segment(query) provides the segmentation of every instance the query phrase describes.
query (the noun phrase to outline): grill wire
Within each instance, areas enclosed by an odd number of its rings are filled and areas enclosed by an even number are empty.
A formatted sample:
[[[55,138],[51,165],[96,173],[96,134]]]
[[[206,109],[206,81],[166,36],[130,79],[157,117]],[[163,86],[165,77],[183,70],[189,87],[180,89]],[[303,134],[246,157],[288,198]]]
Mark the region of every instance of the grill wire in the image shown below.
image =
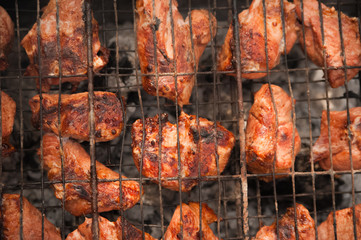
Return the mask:
[[[92,210],[97,213],[97,181],[95,169],[95,158],[108,167],[140,183],[144,195],[136,206],[126,211],[114,211],[100,214],[113,221],[120,215],[129,220],[137,227],[157,238],[162,237],[177,205],[190,201],[207,202],[220,218],[211,227],[218,239],[248,239],[256,234],[259,228],[275,221],[277,226],[281,215],[285,212],[286,208],[301,203],[306,206],[317,225],[326,219],[328,212],[352,206],[355,217],[354,205],[361,203],[360,170],[342,171],[324,171],[315,163],[311,161],[312,145],[319,136],[321,110],[326,109],[329,117],[329,111],[347,109],[361,105],[361,75],[353,79],[338,89],[331,89],[320,73],[323,68],[314,66],[301,51],[298,42],[289,55],[282,57],[279,66],[271,70],[267,68],[268,76],[262,79],[242,81],[241,63],[239,54],[238,13],[249,7],[251,1],[222,0],[178,0],[180,13],[184,16],[193,9],[204,8],[216,16],[218,22],[217,37],[210,42],[199,64],[199,71],[194,73],[196,81],[190,105],[183,108],[187,113],[217,121],[235,134],[237,141],[225,171],[215,177],[202,177],[199,184],[189,193],[175,192],[161,188],[161,184],[154,184],[136,170],[131,155],[130,129],[134,121],[166,112],[177,122],[179,111],[178,105],[163,98],[150,96],[142,90],[136,45],[135,8],[135,0],[130,1],[110,0],[96,1],[84,0],[84,11],[86,18],[88,65],[87,80],[81,84],[78,91],[89,91],[89,99],[91,127],[90,141],[81,144],[89,150],[91,161]],[[0,168],[1,182],[0,193],[17,193],[29,199],[42,213],[42,230],[44,238],[44,216],[61,229],[62,239],[84,221],[84,217],[75,217],[66,212],[62,203],[55,198],[50,186],[56,182],[48,181],[41,162],[35,156],[36,151],[42,143],[42,120],[40,130],[34,130],[30,123],[31,113],[28,104],[29,99],[38,93],[35,86],[35,78],[23,76],[28,59],[19,43],[36,21],[38,25],[37,33],[40,37],[41,9],[47,4],[47,0],[28,1],[17,0],[2,3],[15,23],[15,42],[10,58],[10,69],[5,73],[1,73],[0,89],[9,94],[17,102],[17,112],[11,140],[18,151],[9,158],[0,157]],[[297,102],[292,105],[293,120],[300,134],[302,145],[288,178],[276,181],[274,173],[272,183],[260,182],[257,177],[265,175],[248,173],[245,161],[245,127],[249,110],[253,102],[253,95],[263,83],[280,85]],[[120,137],[110,142],[94,143],[94,130],[93,91],[113,91],[119,96],[127,96],[127,120]],[[216,70],[217,51],[223,42],[225,33],[232,21],[235,25],[236,59],[236,80]],[[99,34],[100,41],[110,49],[115,59],[100,73],[92,74],[92,41],[91,8],[100,27]],[[355,0],[323,2],[349,15],[358,17],[360,27],[361,3]],[[61,76],[61,58],[59,57],[60,85],[52,88],[51,93],[59,93],[59,108],[62,93],[70,93],[70,85],[62,84],[60,80],[70,76]],[[93,214],[93,240],[99,237],[98,214]],[[118,42],[118,38],[131,39],[127,48]],[[57,30],[59,30],[59,10],[57,9]],[[115,45],[109,46],[110,41],[115,35]],[[66,181],[62,171],[62,183],[64,188]],[[124,65],[124,55],[130,61]],[[108,181],[127,181],[121,178]],[[282,10],[282,24],[284,29],[284,15]],[[172,35],[174,43],[174,28],[172,22]],[[344,69],[352,68],[347,66],[344,59]],[[321,27],[323,27],[322,16],[320,11]],[[60,38],[58,33],[57,42],[60,46]],[[181,74],[174,72],[175,78]],[[162,75],[155,72],[156,78]],[[22,197],[19,203],[22,210]],[[40,107],[40,116],[44,115]],[[179,132],[176,139],[179,143]],[[41,67],[40,54],[38,60]],[[304,25],[301,29],[304,35]],[[61,51],[58,47],[58,57]]]

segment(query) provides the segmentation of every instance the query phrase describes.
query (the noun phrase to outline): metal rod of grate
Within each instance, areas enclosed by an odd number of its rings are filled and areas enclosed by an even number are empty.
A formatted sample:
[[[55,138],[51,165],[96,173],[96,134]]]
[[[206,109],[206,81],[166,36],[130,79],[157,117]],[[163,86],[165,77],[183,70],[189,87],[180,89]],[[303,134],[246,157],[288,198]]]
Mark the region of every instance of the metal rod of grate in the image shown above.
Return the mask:
[[[29,125],[31,113],[27,104],[30,96],[40,94],[40,118],[43,118],[43,93],[35,88],[35,78],[59,78],[59,84],[50,90],[58,95],[58,122],[60,126],[62,93],[70,93],[70,88],[63,80],[72,76],[63,76],[60,40],[59,0],[55,0],[56,8],[57,53],[59,72],[58,76],[43,76],[41,55],[36,56],[39,66],[39,76],[34,77],[24,76],[26,57],[20,43],[22,39],[36,21],[37,45],[42,52],[41,36],[42,15],[41,8],[48,3],[38,0],[23,5],[24,1],[18,0],[6,7],[15,21],[16,41],[13,55],[15,64],[6,72],[0,74],[0,89],[16,98],[17,112],[12,141],[16,142],[17,152],[9,158],[3,158],[0,150],[0,193],[20,193],[20,239],[23,239],[23,196],[29,199],[42,212],[42,239],[44,239],[44,224],[45,216],[59,228],[63,239],[83,222],[84,217],[73,217],[65,211],[65,193],[61,202],[56,200],[51,189],[52,184],[59,183],[65,188],[68,183],[89,183],[91,187],[91,210],[93,239],[100,239],[99,215],[113,219],[128,219],[141,230],[143,239],[146,232],[158,238],[163,237],[175,209],[179,204],[182,217],[182,202],[199,201],[199,217],[202,218],[202,203],[208,203],[215,211],[219,218],[211,229],[219,239],[251,239],[263,225],[270,225],[273,221],[279,229],[281,216],[288,207],[294,207],[294,223],[298,240],[296,203],[301,203],[308,207],[317,227],[332,211],[335,237],[336,233],[336,210],[352,206],[354,236],[357,240],[355,207],[361,200],[361,188],[357,181],[361,175],[361,170],[354,168],[351,146],[352,136],[350,128],[350,109],[361,104],[361,77],[347,81],[347,69],[358,68],[354,66],[348,66],[345,57],[341,68],[345,70],[345,85],[336,91],[329,87],[327,70],[322,78],[319,73],[323,70],[335,69],[326,65],[326,51],[323,51],[323,67],[316,67],[308,60],[306,43],[304,54],[297,43],[296,50],[287,55],[286,50],[278,68],[270,69],[268,60],[266,0],[262,0],[264,23],[266,70],[267,75],[264,79],[250,80],[243,79],[242,62],[240,51],[240,32],[242,27],[238,21],[238,14],[249,7],[251,1],[191,0],[178,0],[179,9],[183,15],[187,15],[194,9],[203,8],[209,10],[209,23],[212,14],[218,19],[217,36],[208,45],[199,67],[195,66],[192,73],[177,72],[177,58],[172,61],[174,73],[158,73],[156,28],[152,29],[155,74],[142,74],[139,70],[139,59],[137,46],[136,1],[106,0],[99,1],[83,0],[83,9],[86,34],[85,38],[87,50],[87,84],[79,88],[88,91],[90,134],[89,143],[83,143],[89,150],[91,162],[90,179],[81,181],[66,179],[64,158],[61,154],[61,181],[48,181],[43,164],[43,121],[40,121],[40,130],[36,131]],[[302,144],[301,152],[293,161],[291,170],[283,181],[276,178],[285,173],[275,173],[275,155],[272,174],[247,173],[245,128],[248,112],[253,102],[253,93],[263,84],[268,84],[278,126],[278,114],[271,84],[278,84],[290,93],[292,101],[292,122],[299,127]],[[237,142],[224,173],[220,172],[219,159],[216,155],[217,174],[213,176],[201,176],[200,163],[198,167],[198,177],[182,177],[179,114],[184,110],[195,114],[198,134],[200,134],[200,117],[206,117],[225,126],[236,135]],[[172,115],[177,128],[178,176],[166,179],[179,181],[179,191],[171,191],[162,187],[162,133],[159,127],[158,183],[152,183],[154,179],[141,175],[144,161],[140,161],[140,172],[136,171],[131,156],[131,127],[135,119],[140,118],[144,123],[146,118],[166,112]],[[335,171],[323,171],[313,160],[313,144],[319,135],[320,113],[324,108],[327,112],[327,122],[330,123],[330,111],[347,109],[349,159],[351,164],[351,170]],[[122,113],[126,118],[121,137],[114,141],[105,143],[95,143],[95,132],[94,93],[98,90],[115,91],[123,106],[127,105],[127,111]],[[98,214],[98,184],[104,182],[119,182],[121,187],[123,182],[137,180],[144,195],[132,209],[115,211]],[[174,103],[160,97],[158,87],[156,97],[149,96],[142,88],[142,76],[153,76],[157,85],[160,76],[172,76],[178,93],[178,77],[192,75],[196,78],[190,105],[179,108],[177,95]],[[99,73],[93,73],[93,39],[92,20],[93,14],[100,23],[99,35],[104,43],[109,45],[111,39],[115,38],[115,46],[107,46],[114,53],[114,63]],[[217,54],[230,23],[234,25],[235,77],[225,76],[227,72],[217,71]],[[342,55],[346,56],[341,19],[341,11],[354,8],[353,14],[357,17],[360,27],[361,3],[356,0],[342,1],[323,1],[338,10],[338,21]],[[128,176],[128,178],[110,179],[97,179],[96,160],[100,161],[113,170]],[[167,0],[170,7],[169,13],[172,47],[176,44],[173,10],[174,0]],[[199,184],[189,194],[181,191],[182,182],[189,179],[198,180]],[[286,45],[284,2],[280,1],[282,25],[282,38]],[[320,1],[318,7],[323,45],[325,42],[324,23]],[[300,0],[302,17],[300,27],[304,40],[305,34],[303,0]],[[193,62],[195,60],[191,16],[189,20]],[[330,125],[328,127],[330,161],[333,170]],[[295,156],[295,127],[292,127],[292,156]],[[258,179],[263,176],[271,176],[272,181],[266,184]],[[145,138],[143,134],[141,155],[144,156]],[[199,228],[199,238],[203,239],[202,225],[200,221]],[[40,159],[36,159],[35,152],[40,148]],[[63,141],[60,134],[60,150],[63,151]],[[124,36],[123,32],[131,31],[132,36]],[[126,57],[130,65],[122,65]],[[156,6],[156,0],[152,0],[153,10]],[[212,125],[217,136],[217,126]],[[120,96],[127,96],[125,103]],[[153,12],[153,21],[158,20]],[[0,110],[0,121],[4,118]],[[218,145],[216,137],[213,144]],[[177,54],[173,47],[173,56]],[[159,117],[159,126],[163,124]],[[185,230],[181,224],[181,233]]]

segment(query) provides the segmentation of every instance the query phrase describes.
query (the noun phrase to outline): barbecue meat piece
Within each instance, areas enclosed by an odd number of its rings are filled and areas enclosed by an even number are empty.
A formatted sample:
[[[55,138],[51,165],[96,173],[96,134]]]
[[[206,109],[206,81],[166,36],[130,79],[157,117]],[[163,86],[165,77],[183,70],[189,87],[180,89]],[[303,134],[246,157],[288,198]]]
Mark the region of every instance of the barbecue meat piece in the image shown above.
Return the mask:
[[[293,125],[293,121],[291,116],[292,108],[292,100],[283,89],[275,85],[271,85],[273,95],[278,116],[278,129],[276,125],[277,122],[275,110],[273,104],[269,85],[265,83],[255,95],[255,100],[253,105],[250,110],[246,130],[246,153],[247,167],[250,172],[262,174],[273,172],[273,163],[275,159],[275,173],[289,173],[294,158],[300,150],[301,142],[296,126]],[[267,182],[272,180],[272,175],[259,178]],[[276,178],[286,177],[286,175],[276,175]],[[293,130],[295,131],[293,146]],[[292,159],[292,149],[294,145],[294,150]]]
[[[183,239],[192,240],[202,239],[211,240],[216,240],[218,239],[214,234],[209,226],[213,222],[217,221],[217,216],[211,208],[206,204],[202,202],[202,219],[199,218],[200,212],[199,203],[195,202],[190,202],[188,205],[182,202],[182,220],[181,222],[180,210],[180,206],[177,207],[174,213],[170,223],[164,236],[163,240],[168,240],[181,239],[180,236],[183,236]],[[202,227],[201,229],[202,231],[200,234],[200,223]],[[181,224],[183,228],[183,232],[181,232]],[[201,234],[202,238],[199,238]]]
[[[356,226],[354,225],[353,221],[353,212],[352,208],[348,208],[341,210],[335,211],[336,219],[336,231],[338,240],[347,240],[354,239],[361,240],[361,204],[355,206],[355,210]],[[334,229],[334,219],[332,211],[326,220],[319,225],[317,231],[318,229],[318,240],[335,240]],[[354,226],[356,227],[357,239],[355,236],[354,233]]]
[[[2,71],[6,70],[8,66],[7,57],[12,48],[12,45],[14,37],[14,25],[10,17],[4,8],[0,6],[0,71]]]
[[[2,130],[2,156],[5,157],[9,155],[14,151],[15,151],[15,148],[10,144],[9,139],[11,134],[13,130],[14,120],[16,112],[16,104],[14,100],[8,95],[5,92],[1,91],[1,98]]]
[[[324,45],[322,45],[322,36],[320,19],[319,14],[318,0],[303,0],[303,10],[304,18],[303,22],[305,30],[305,39],[303,39],[303,35],[300,31],[299,40],[304,49],[306,45],[307,56],[317,65],[324,68],[323,50],[325,50],[326,62],[327,67],[332,67],[339,68],[343,67],[343,59],[339,29],[338,13],[333,7],[329,8],[323,4],[321,4],[322,8],[323,26],[324,32]],[[348,66],[361,66],[361,46],[358,22],[358,18],[351,18],[341,12],[341,17],[343,41],[345,53],[345,61]],[[332,88],[336,88],[345,84],[345,73],[343,69],[335,69],[333,70],[327,70],[327,74],[329,83]],[[350,69],[347,69],[347,80],[351,79],[359,72],[361,68],[354,68]],[[296,8],[296,12],[299,19],[302,20],[301,0],[295,0]]]
[[[1,213],[3,240],[13,240],[20,239],[20,218],[21,212],[20,199],[20,195],[16,194],[3,194],[2,200]],[[41,212],[32,205],[27,199],[23,197],[22,200],[22,236],[24,240],[29,240],[42,239],[42,216]],[[60,240],[61,238],[59,230],[51,223],[47,219],[44,215],[44,240]]]
[[[123,218],[123,222],[121,217],[119,217],[116,222],[111,222],[104,218],[99,216],[98,220],[99,228],[99,240],[142,240],[143,236],[142,231],[138,229],[131,224]],[[92,233],[92,218],[86,218],[84,222],[74,231],[67,236],[66,240],[93,240]],[[145,240],[155,240],[155,238],[151,237],[148,233],[144,233]]]
[[[348,132],[347,111],[330,111],[330,128],[331,144],[333,167],[334,170],[350,170],[351,166],[349,148],[349,141],[351,142],[351,146],[353,166],[354,169],[361,169],[361,107],[358,107],[349,109],[350,119],[350,123],[349,127],[350,131],[350,139],[348,136]],[[327,170],[331,168],[331,164],[329,148],[328,128],[327,111],[322,111],[321,128],[320,136],[313,146],[313,158],[315,162],[318,162],[323,169]]]
[[[88,78],[85,76],[73,76],[76,75],[86,75],[88,70],[87,55],[87,42],[85,20],[87,15],[83,12],[84,4],[84,0],[58,0],[59,18],[59,33],[57,38],[56,0],[50,0],[48,5],[43,10],[43,15],[41,16],[40,37],[40,46],[38,46],[37,23],[35,23],[31,29],[21,42],[22,46],[24,47],[29,58],[30,64],[26,71],[26,75],[38,77],[41,72],[41,90],[45,92],[49,91],[51,86],[59,84],[60,65],[59,58],[61,59],[61,70],[62,78],[62,82],[71,82],[75,89],[78,83]],[[108,63],[109,51],[100,44],[98,33],[98,23],[92,16],[92,42],[93,64],[93,71],[98,72]],[[37,86],[40,87],[39,79],[37,79]],[[57,42],[59,36],[60,47]],[[40,63],[39,60],[39,51],[40,53]]]
[[[181,178],[192,177],[198,177],[199,170],[201,176],[217,176],[217,155],[218,161],[219,173],[222,173],[227,163],[235,141],[234,135],[218,123],[216,130],[214,123],[203,118],[199,118],[199,127],[197,124],[196,116],[187,114],[182,112],[178,120],[180,159]],[[152,118],[146,118],[144,126],[141,119],[134,122],[132,128],[132,147],[133,159],[137,168],[140,172],[141,162],[143,158],[142,170],[142,174],[149,178],[153,178],[153,182],[158,182],[159,170],[159,133],[161,130],[161,183],[163,187],[179,192],[179,180],[167,180],[167,178],[178,177],[178,158],[177,135],[177,125],[169,123],[167,113],[160,116],[156,116]],[[189,191],[198,183],[199,179],[182,179],[181,191],[185,192]],[[144,136],[144,146],[141,144]],[[161,126],[158,124],[161,120]],[[142,154],[142,145],[144,149]],[[144,127],[145,133],[142,132]]]
[[[61,134],[62,137],[70,137],[75,139],[89,141],[90,134],[88,121],[89,117],[89,109],[88,92],[68,95],[61,95],[60,125],[59,126],[58,111],[59,95],[55,94],[51,95],[47,94],[42,94],[42,118],[40,115],[40,96],[38,95],[34,96],[29,102],[33,114],[32,117],[32,122],[35,128],[40,128],[41,120],[42,119],[43,129],[46,131],[50,131],[58,135]],[[94,92],[95,136],[95,140],[98,142],[110,141],[119,136],[123,128],[125,111],[124,98],[121,102],[117,97],[116,94],[109,92]]]
[[[150,94],[156,96],[158,87],[159,95],[173,101],[178,100],[178,105],[182,106],[188,104],[192,91],[195,76],[194,72],[198,67],[198,62],[207,44],[216,34],[217,23],[215,18],[212,14],[205,10],[194,10],[190,13],[192,25],[192,39],[191,36],[188,16],[185,21],[178,10],[178,3],[174,0],[172,0],[172,15],[173,21],[170,17],[170,11],[169,0],[155,0],[155,11],[153,10],[153,0],[137,0],[136,6],[137,20],[137,39],[139,60],[142,74],[152,74],[155,76],[142,76],[142,82],[144,90]],[[174,73],[183,74],[177,76],[177,94],[175,82]],[[155,73],[162,74],[169,74],[169,76],[159,76],[158,82]],[[153,31],[155,31],[156,47],[156,51],[154,48]],[[174,26],[174,40],[172,37],[172,23]],[[173,47],[172,40],[176,43]],[[192,46],[192,40],[194,47],[194,52]],[[152,20],[154,15],[156,20]]]
[[[308,240],[315,239],[315,225],[314,221],[310,215],[308,210],[301,204],[296,204],[297,227],[298,237],[297,239],[302,240]],[[278,234],[280,240],[296,240],[295,217],[295,209],[292,207],[287,209],[287,211],[279,221],[278,224]],[[270,226],[265,226],[260,229],[257,234],[254,240],[277,240],[277,230],[276,221]]]
[[[62,138],[63,151],[61,156],[61,151],[59,138],[53,134],[47,134],[43,136],[43,162],[44,166],[48,171],[48,179],[51,181],[62,181],[61,162],[61,157],[63,157],[64,163],[64,170],[65,180],[80,180],[77,182],[65,183],[65,191],[62,183],[56,183],[52,185],[57,199],[62,200],[65,193],[65,209],[75,216],[79,216],[91,213],[91,208],[92,190],[90,182],[83,182],[91,179],[90,172],[90,157],[86,151],[82,148],[80,144],[70,139]],[[119,175],[99,162],[96,162],[96,169],[98,181],[97,187],[98,195],[98,212],[102,212],[122,209],[124,210],[133,207],[139,200],[141,194],[139,184],[134,181],[129,181],[122,176],[121,194],[120,192]],[[115,181],[100,182],[103,179]],[[39,149],[38,154],[41,158],[41,149]],[[122,198],[120,200],[120,194]]]
[[[241,12],[238,16],[240,49],[240,65],[242,73],[242,78],[253,79],[264,77],[268,73],[255,73],[255,71],[267,71],[266,52],[265,46],[266,40],[264,22],[263,4],[262,0],[254,0],[249,8]],[[281,54],[283,54],[286,48],[287,53],[291,50],[297,38],[298,27],[295,14],[295,5],[286,1],[283,2],[284,6],[285,28],[286,45],[283,36],[283,30],[281,14],[281,4],[280,0],[265,0],[266,8],[266,15],[268,62],[269,69],[274,68],[279,62]],[[218,55],[218,71],[234,71],[237,69],[236,56],[236,42],[234,38],[234,28],[233,23],[231,23],[223,45]],[[229,75],[236,76],[235,72],[227,74]],[[249,73],[242,72],[248,71]]]

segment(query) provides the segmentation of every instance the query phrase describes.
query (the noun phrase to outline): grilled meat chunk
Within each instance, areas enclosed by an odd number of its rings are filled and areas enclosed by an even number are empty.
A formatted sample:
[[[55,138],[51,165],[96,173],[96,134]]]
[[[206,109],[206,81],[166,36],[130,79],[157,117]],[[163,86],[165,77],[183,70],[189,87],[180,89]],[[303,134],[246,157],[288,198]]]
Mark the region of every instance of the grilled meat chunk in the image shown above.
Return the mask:
[[[301,145],[301,141],[297,130],[293,123],[291,115],[292,107],[292,100],[283,89],[275,85],[271,85],[271,87],[275,103],[276,109],[274,109],[270,88],[268,84],[264,84],[261,88],[255,95],[255,100],[253,105],[250,110],[246,130],[246,157],[248,170],[253,173],[273,173],[273,161],[275,160],[275,173],[286,173],[290,172],[294,158],[300,150]],[[259,178],[265,181],[272,181],[271,175]],[[276,175],[276,178],[280,178],[285,177],[285,175]],[[276,119],[276,114],[275,110],[277,110],[278,119]],[[293,130],[295,131],[294,140],[293,139]],[[291,151],[294,146],[294,152]]]
[[[138,229],[124,219],[122,222],[122,217],[119,217],[116,222],[111,222],[104,218],[99,216],[98,220],[99,228],[99,240],[142,240],[143,236],[142,231]],[[93,240],[91,225],[92,226],[92,218],[86,218],[84,222],[74,231],[67,236],[66,240]],[[144,240],[155,240],[155,238],[151,237],[148,233],[144,233]]]
[[[159,170],[159,161],[161,161],[161,182],[162,186],[175,191],[179,191],[179,180],[168,180],[166,178],[177,177],[179,173],[182,178],[191,177],[198,177],[199,170],[201,176],[217,176],[217,158],[218,160],[219,174],[223,171],[227,163],[235,141],[234,135],[218,123],[216,130],[214,123],[203,118],[199,118],[199,127],[197,123],[196,115],[187,115],[183,111],[179,117],[178,125],[179,133],[179,147],[180,151],[178,154],[177,139],[177,125],[169,122],[166,114],[145,119],[145,125],[140,119],[134,122],[132,128],[132,137],[133,159],[137,168],[140,172],[141,162],[143,159],[142,170],[142,174],[153,179],[156,182],[158,182]],[[182,179],[181,191],[185,192],[189,191],[198,183],[199,179]],[[159,134],[161,130],[161,160],[159,158]],[[180,161],[180,173],[178,171],[178,161]],[[145,140],[142,146],[143,136]],[[161,120],[161,126],[158,124]],[[180,159],[177,158],[179,153]]]
[[[45,92],[49,91],[51,85],[59,85],[59,74],[61,73],[63,77],[61,82],[71,82],[75,88],[79,83],[87,78],[87,76],[73,76],[76,75],[86,75],[88,70],[87,55],[86,32],[85,22],[86,16],[83,10],[84,0],[58,0],[59,18],[59,33],[57,36],[56,0],[50,0],[48,5],[43,10],[43,14],[40,21],[40,46],[38,46],[37,32],[38,26],[36,22],[31,29],[21,42],[22,45],[25,49],[31,63],[26,70],[26,75],[38,77],[41,72],[41,90]],[[92,16],[92,42],[93,64],[93,71],[98,72],[107,64],[109,53],[107,49],[101,46],[98,34],[98,23]],[[39,77],[36,84],[40,88]],[[57,42],[59,36],[60,47]],[[39,60],[39,51],[40,53],[40,63]],[[61,59],[61,67],[59,59]]]
[[[354,224],[353,219],[353,212],[352,208],[348,208],[340,210],[335,212],[336,220],[336,227],[337,239],[340,240],[361,239],[361,204],[355,206],[355,210],[356,226]],[[335,240],[334,229],[334,217],[332,211],[326,220],[318,226],[318,240]],[[356,227],[357,238],[355,237],[354,232],[354,226]]]
[[[42,239],[42,216],[41,212],[32,205],[26,198],[22,197],[22,210],[20,203],[20,195],[16,194],[3,194],[2,200],[1,213],[3,240],[13,240],[20,239],[20,227],[21,225],[20,220],[21,210],[22,212],[22,239],[27,240]],[[61,238],[59,230],[51,223],[47,219],[44,215],[44,240],[60,240]]]
[[[323,111],[321,121],[321,131],[320,136],[313,146],[313,158],[316,163],[318,161],[321,167],[326,170],[331,169],[331,164],[329,147],[328,126],[330,127],[330,131],[333,168],[335,170],[351,170],[351,165],[349,149],[349,140],[351,144],[351,148],[353,165],[353,169],[361,169],[361,107],[357,107],[349,109],[350,119],[350,125],[348,127],[347,117],[347,111],[330,111],[330,124],[328,124],[327,115],[327,111]],[[348,136],[348,130],[347,126],[350,130],[350,139]]]
[[[8,95],[4,92],[2,90],[1,94],[1,98],[2,128],[2,156],[5,157],[12,153],[15,149],[10,143],[9,140],[11,134],[13,130],[14,121],[16,110],[16,104],[14,100]]]
[[[2,71],[6,70],[8,66],[7,57],[7,56],[12,48],[12,45],[14,37],[14,25],[10,17],[4,8],[0,6],[0,71]]]
[[[75,139],[89,141],[89,109],[88,92],[68,95],[61,95],[60,125],[58,120],[58,108],[59,94],[42,94],[42,115],[42,121],[44,131],[51,131],[58,135],[61,134],[62,137],[70,137]],[[118,99],[114,93],[108,92],[94,92],[95,136],[95,140],[99,142],[109,141],[119,136],[123,128],[124,124],[125,105]],[[40,96],[36,95],[29,102],[33,114],[32,119],[34,127],[39,128],[41,123],[40,110]]]
[[[280,240],[296,240],[295,217],[295,209],[292,207],[287,209],[287,211],[279,221],[278,224],[278,230],[275,222],[270,226],[265,226],[260,229],[256,235],[255,240],[277,240],[277,230],[278,234]],[[301,204],[296,204],[296,211],[297,227],[298,239],[303,240],[308,240],[315,239],[315,225],[314,221],[310,215],[308,210]]]
[[[181,239],[180,236],[184,239],[191,240],[203,239],[210,240],[216,240],[218,239],[214,234],[209,226],[213,222],[217,221],[217,216],[214,212],[207,204],[203,203],[202,206],[202,219],[199,218],[200,212],[199,203],[195,202],[190,202],[188,205],[184,203],[182,205],[182,221],[181,219],[180,210],[180,206],[177,207],[174,213],[170,223],[164,236],[163,240],[168,240]],[[181,224],[183,228],[183,232],[181,232]],[[201,229],[202,231],[200,232],[200,223],[202,228]]]
[[[274,68],[279,62],[280,57],[284,52],[286,47],[287,54],[291,50],[297,38],[298,25],[296,23],[295,8],[294,4],[284,1],[285,32],[286,45],[283,36],[283,30],[281,12],[281,0],[266,0],[266,13],[267,43],[266,40],[263,7],[263,0],[254,0],[249,8],[241,12],[238,16],[239,30],[241,71],[249,73],[242,73],[242,78],[253,79],[264,77],[268,73],[258,73],[254,71],[267,71],[267,62],[265,45],[267,44],[268,56],[268,65],[269,69]],[[218,55],[218,71],[235,71],[237,67],[236,62],[236,42],[234,38],[234,27],[231,23],[223,45]],[[236,72],[227,74],[229,75],[236,76]]]
[[[43,162],[44,166],[48,171],[48,179],[51,181],[62,181],[61,162],[61,157],[63,157],[64,163],[64,170],[65,180],[79,180],[69,183],[65,183],[65,191],[62,183],[56,183],[52,185],[57,199],[62,200],[65,193],[65,209],[75,216],[79,216],[91,213],[91,207],[92,189],[89,181],[90,177],[90,157],[87,152],[83,149],[79,143],[69,139],[62,139],[63,149],[61,153],[59,138],[53,134],[47,134],[43,136]],[[134,181],[128,181],[124,176],[120,187],[119,182],[120,175],[108,168],[99,162],[96,162],[96,167],[98,182],[98,211],[103,212],[107,211],[132,208],[139,200],[141,194],[139,184]],[[101,182],[100,180],[115,180],[113,181]],[[40,148],[37,155],[41,156],[41,150]],[[120,190],[122,199],[120,199]]]
[[[303,39],[303,34],[300,32],[299,36],[301,45],[307,52],[307,56],[318,66],[323,67],[324,65],[323,51],[325,51],[326,61],[327,67],[342,68],[343,67],[343,58],[348,66],[361,66],[361,47],[359,27],[357,18],[351,18],[341,12],[342,31],[344,48],[344,56],[342,52],[341,41],[339,27],[338,13],[333,7],[329,8],[322,3],[322,12],[324,35],[324,45],[322,45],[322,35],[318,2],[317,0],[303,0],[303,22],[305,30],[305,39]],[[328,80],[331,87],[336,88],[345,84],[345,73],[344,69],[329,69],[327,72]],[[347,70],[347,81],[351,79],[359,72],[361,68],[351,68]],[[296,12],[299,19],[302,20],[301,0],[295,0],[296,8]]]
[[[172,0],[172,20],[170,16],[170,8],[168,0],[155,0],[155,11],[153,8],[153,0],[137,0],[136,6],[137,20],[137,39],[139,60],[142,74],[170,74],[165,76],[159,76],[158,81],[156,76],[142,76],[143,89],[151,95],[157,96],[157,88],[160,94],[158,95],[174,101],[178,99],[178,105],[182,106],[189,103],[190,98],[194,84],[194,72],[198,66],[198,62],[207,44],[215,36],[217,24],[215,17],[206,10],[194,10],[190,13],[192,25],[192,38],[190,32],[189,19],[184,20],[177,8],[178,4],[176,0]],[[174,71],[187,75],[178,75],[175,83]],[[154,50],[153,31],[155,32],[156,46]],[[174,26],[174,40],[172,37],[172,30],[171,26]],[[193,51],[191,39],[192,39],[194,47]],[[173,47],[173,39],[175,44]]]

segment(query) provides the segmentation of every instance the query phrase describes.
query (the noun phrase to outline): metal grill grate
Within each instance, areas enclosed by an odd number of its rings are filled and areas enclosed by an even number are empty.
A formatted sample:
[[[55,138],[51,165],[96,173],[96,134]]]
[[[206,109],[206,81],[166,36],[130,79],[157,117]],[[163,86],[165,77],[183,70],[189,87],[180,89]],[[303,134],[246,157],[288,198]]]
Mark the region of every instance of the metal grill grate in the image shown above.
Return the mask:
[[[256,234],[261,226],[271,224],[276,218],[276,225],[286,208],[301,203],[306,206],[317,225],[326,219],[328,212],[361,204],[361,170],[341,171],[323,171],[316,163],[310,162],[312,145],[319,136],[321,111],[346,110],[361,104],[361,74],[338,89],[331,89],[322,76],[322,67],[317,67],[305,56],[297,43],[291,53],[282,57],[279,65],[273,69],[267,69],[267,77],[255,80],[241,81],[240,55],[236,54],[237,78],[229,77],[216,70],[217,51],[223,42],[229,24],[233,21],[235,25],[235,36],[238,36],[238,13],[249,7],[251,1],[223,0],[178,0],[180,12],[185,16],[191,9],[205,8],[216,16],[218,22],[217,37],[209,43],[200,61],[190,105],[183,107],[187,113],[217,121],[235,134],[237,142],[224,172],[214,177],[203,177],[198,185],[189,193],[175,192],[165,189],[159,184],[153,183],[136,170],[131,155],[131,126],[134,121],[166,112],[178,122],[179,106],[161,97],[152,97],[142,90],[136,45],[135,10],[135,1],[108,0],[94,1],[86,0],[84,5],[88,42],[88,69],[92,69],[91,46],[91,8],[100,27],[99,36],[101,42],[107,45],[113,56],[109,64],[99,73],[88,72],[88,80],[80,85],[78,91],[111,91],[127,98],[127,120],[120,137],[110,142],[94,143],[94,122],[91,126],[91,140],[82,144],[90,153],[92,166],[90,183],[95,190],[97,183],[94,166],[96,160],[140,183],[145,195],[135,207],[125,211],[114,211],[100,214],[113,221],[120,215],[131,221],[135,226],[157,238],[163,237],[176,206],[183,202],[195,201],[208,203],[221,218],[211,226],[216,236],[223,239],[248,239]],[[70,215],[55,197],[50,187],[53,182],[47,180],[46,173],[35,154],[41,143],[43,131],[34,130],[30,123],[31,113],[28,104],[29,99],[37,94],[34,77],[24,76],[27,58],[20,42],[36,21],[40,25],[41,8],[47,4],[47,0],[28,1],[17,0],[2,3],[14,21],[16,39],[10,58],[10,69],[0,75],[0,89],[9,94],[17,103],[17,111],[12,141],[18,151],[9,158],[0,157],[1,186],[0,193],[17,193],[28,198],[43,214],[61,230],[63,239],[85,219]],[[247,173],[245,161],[245,128],[248,112],[253,102],[253,95],[263,83],[275,84],[287,91],[296,102],[293,106],[293,119],[301,136],[302,146],[288,179],[277,180],[267,183],[259,181],[257,177],[264,175]],[[357,0],[324,1],[324,3],[359,19],[360,26],[361,2]],[[70,93],[70,84],[60,84],[52,88],[51,93],[66,93]],[[89,93],[90,119],[94,119],[93,98]],[[97,209],[97,192],[93,191],[92,206]],[[93,239],[98,239],[98,225],[93,224]],[[236,50],[239,54],[239,37],[236,41]],[[61,182],[65,187],[65,177],[63,172]],[[94,214],[92,219],[97,219],[99,214]],[[175,77],[182,74],[175,72]]]

